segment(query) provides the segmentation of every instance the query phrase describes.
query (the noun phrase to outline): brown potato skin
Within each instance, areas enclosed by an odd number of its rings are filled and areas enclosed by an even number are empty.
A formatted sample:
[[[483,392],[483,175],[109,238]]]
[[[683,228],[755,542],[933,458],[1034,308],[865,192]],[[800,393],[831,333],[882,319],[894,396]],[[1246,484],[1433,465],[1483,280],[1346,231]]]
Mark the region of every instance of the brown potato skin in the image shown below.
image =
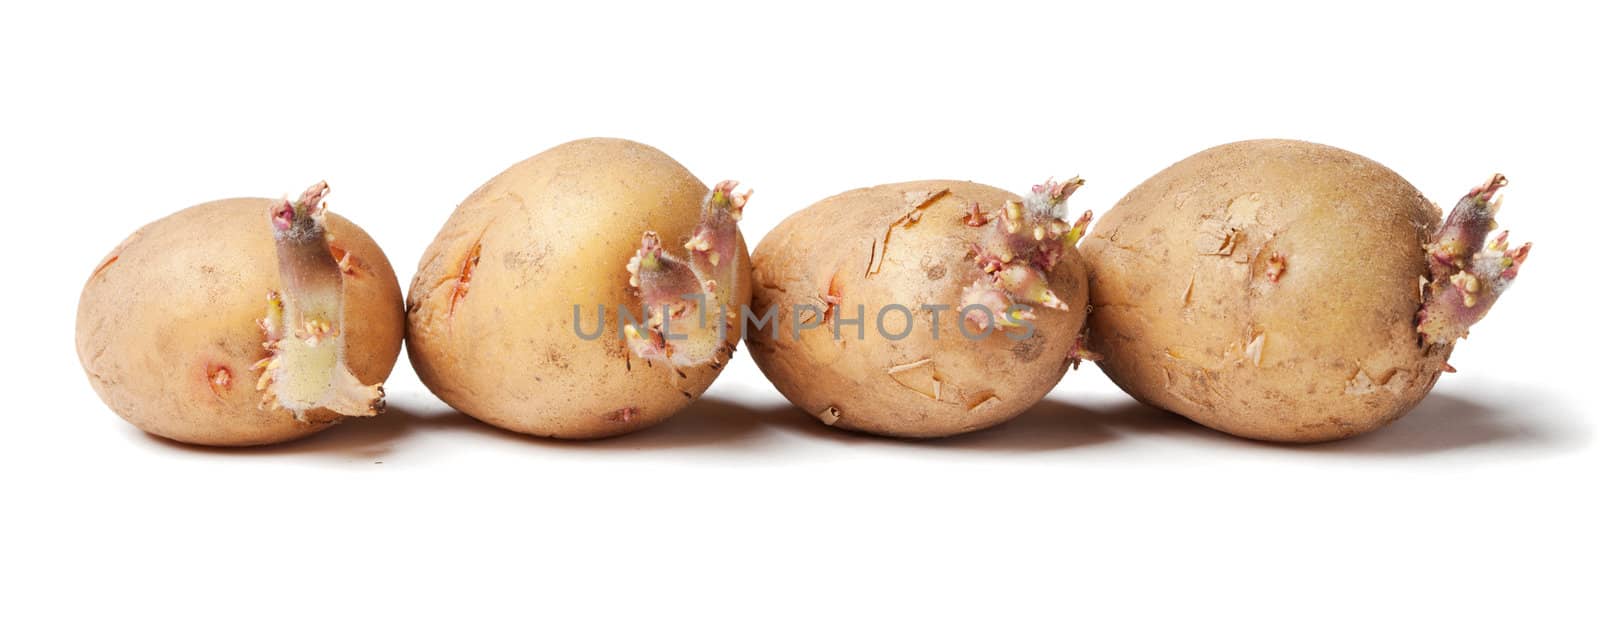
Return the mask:
[[[1070,248],[1050,274],[1052,289],[1072,307],[1070,311],[1038,309],[1034,336],[1019,342],[997,333],[977,342],[963,337],[956,324],[963,290],[982,274],[969,256],[974,230],[961,222],[974,201],[989,211],[1021,196],[972,182],[935,180],[884,185],[848,191],[821,201],[787,218],[761,241],[753,256],[755,282],[753,312],[759,316],[778,306],[776,325],[748,332],[745,339],[758,366],[787,399],[816,418],[831,407],[839,412],[833,426],[881,435],[909,438],[941,437],[983,429],[1011,419],[1043,398],[1069,368],[1069,353],[1084,323],[1088,290],[1081,257]],[[821,298],[837,275],[841,316],[853,320],[856,304],[865,306],[866,339],[858,339],[853,326],[841,326],[842,341],[835,341],[829,324],[794,336],[795,304],[825,305]],[[950,191],[932,203],[916,224],[893,230],[878,273],[866,276],[871,255],[888,228],[908,210],[907,192]],[[937,400],[894,379],[887,370],[929,358],[944,380]],[[906,338],[894,342],[877,334],[877,310],[891,303],[912,308],[916,325]],[[935,330],[932,311],[917,310],[922,304],[952,306],[941,313]],[[884,322],[891,332],[903,327],[903,313],[894,312]],[[989,394],[997,398],[974,408]]]
[[[674,256],[686,257],[682,246],[697,223],[707,187],[680,164],[653,147],[620,139],[592,138],[563,144],[516,164],[483,185],[459,205],[424,254],[408,295],[408,351],[420,379],[443,401],[474,418],[513,431],[545,437],[587,439],[610,437],[648,427],[676,413],[705,391],[721,370],[707,365],[684,369],[681,378],[668,365],[632,358],[618,332],[617,306],[626,306],[636,317],[644,314],[625,270],[645,230],[657,231]],[[573,304],[582,304],[585,332],[595,327],[597,303],[607,306],[602,337],[584,341],[574,332]],[[474,244],[480,244],[478,261],[464,295],[450,309],[465,261]],[[749,303],[749,258],[740,237],[740,304]],[[729,343],[737,343],[737,328],[729,328]]]
[[[313,422],[298,422],[288,410],[260,409],[254,364],[265,356],[263,334],[256,321],[266,315],[268,291],[281,289],[274,244],[266,213],[273,199],[236,197],[187,208],[141,228],[110,253],[86,283],[78,305],[76,344],[79,358],[96,392],[118,415],[148,433],[186,443],[217,446],[246,446],[283,442],[324,430],[336,416],[325,410],[312,413]],[[396,275],[378,245],[360,227],[330,212],[326,224],[333,244],[351,254],[356,273],[345,277],[346,364],[357,378],[368,384],[385,381],[398,358],[404,330],[402,297]],[[232,380],[228,387],[215,389],[208,378],[218,368],[227,368]]]
[[[1439,210],[1401,176],[1369,159],[1332,147],[1290,140],[1256,140],[1215,147],[1178,162],[1136,187],[1111,209],[1082,243],[1091,288],[1090,349],[1105,355],[1099,365],[1112,380],[1136,399],[1230,434],[1268,441],[1317,442],[1349,437],[1376,429],[1404,415],[1428,393],[1452,347],[1419,345],[1414,318],[1420,306],[1419,279],[1428,275],[1423,244],[1439,221]],[[1267,277],[1268,257],[1275,252],[1285,257],[1286,268],[1276,283]],[[1213,254],[1224,233],[1237,231],[1230,254]],[[1256,335],[1263,335],[1259,365],[1246,353]]]

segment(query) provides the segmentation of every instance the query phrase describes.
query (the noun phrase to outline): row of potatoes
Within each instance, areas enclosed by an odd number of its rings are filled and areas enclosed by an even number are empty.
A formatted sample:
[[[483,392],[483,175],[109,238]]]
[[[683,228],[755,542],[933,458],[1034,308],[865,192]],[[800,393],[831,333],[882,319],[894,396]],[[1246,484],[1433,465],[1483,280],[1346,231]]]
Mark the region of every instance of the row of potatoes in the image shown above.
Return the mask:
[[[840,193],[787,217],[750,253],[737,225],[749,197],[727,181],[710,188],[663,152],[625,139],[585,139],[558,146],[513,166],[474,191],[451,215],[425,252],[405,298],[384,252],[359,226],[326,210],[321,182],[294,200],[228,199],[190,207],[139,229],[96,266],[79,299],[76,350],[95,391],[117,414],[146,432],[186,443],[233,446],[282,442],[314,433],[343,418],[379,414],[386,380],[404,343],[419,378],[443,401],[474,418],[515,432],[585,440],[628,433],[663,421],[704,393],[743,340],[761,370],[787,399],[828,426],[897,437],[940,437],[991,427],[1033,407],[1080,361],[1092,360],[1131,397],[1227,433],[1270,441],[1315,442],[1348,437],[1382,427],[1417,405],[1444,371],[1453,345],[1514,279],[1529,250],[1489,234],[1504,178],[1497,175],[1462,198],[1448,218],[1404,179],[1376,162],[1333,147],[1285,140],[1246,141],[1205,150],[1160,172],[1126,195],[1086,236],[1090,215],[1067,212],[1080,179],[1042,183],[1023,195],[971,182],[933,180],[884,185]]]

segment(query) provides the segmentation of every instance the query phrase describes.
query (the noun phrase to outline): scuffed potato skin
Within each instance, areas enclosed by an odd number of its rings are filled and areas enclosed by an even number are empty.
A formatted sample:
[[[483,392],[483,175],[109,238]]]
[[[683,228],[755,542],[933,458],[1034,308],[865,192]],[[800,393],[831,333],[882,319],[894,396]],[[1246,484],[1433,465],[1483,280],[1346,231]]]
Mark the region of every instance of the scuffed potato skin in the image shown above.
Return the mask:
[[[758,366],[786,398],[824,423],[851,430],[907,438],[942,437],[990,427],[1015,417],[1044,397],[1068,369],[1074,344],[1084,322],[1088,292],[1082,259],[1070,248],[1050,273],[1051,287],[1071,308],[1066,311],[1038,308],[1033,337],[1017,342],[997,332],[978,342],[965,338],[956,326],[963,291],[983,274],[970,257],[976,230],[962,222],[974,202],[989,210],[1021,197],[1000,189],[969,182],[933,180],[892,184],[849,191],[821,201],[787,218],[761,241],[753,255],[755,286],[753,311],[758,316],[777,306],[776,324],[748,332],[745,339]],[[856,305],[864,306],[866,337],[858,340],[855,326],[841,326],[841,340],[835,340],[830,323],[795,335],[795,304],[825,306],[824,294],[839,296],[838,314],[854,320]],[[894,303],[914,310],[914,327],[906,338],[890,341],[877,333],[876,320],[879,308]],[[909,202],[939,191],[914,224],[894,226],[912,206]],[[889,312],[884,323],[892,335],[903,329],[904,313]],[[952,306],[940,314],[936,330],[932,311],[919,310],[923,304]]]
[[[655,230],[671,250],[679,253],[698,221],[707,187],[682,166],[654,147],[619,139],[592,138],[565,143],[517,164],[487,182],[460,204],[424,254],[408,295],[408,352],[419,377],[440,399],[470,416],[508,430],[545,437],[591,439],[625,434],[663,421],[702,394],[718,374],[721,366],[703,365],[677,371],[663,363],[648,364],[631,356],[619,332],[617,306],[625,306],[636,316],[644,315],[626,270],[645,230]],[[584,333],[595,332],[598,304],[606,305],[604,328],[599,339],[584,340],[574,332],[574,304],[581,305]],[[749,303],[749,256],[741,236],[738,269],[741,305]],[[729,328],[729,345],[737,342],[738,328]]]
[[[118,415],[147,433],[186,443],[217,446],[246,446],[283,442],[324,430],[337,416],[323,409],[309,413],[310,422],[300,422],[286,409],[261,408],[254,364],[266,356],[258,320],[266,314],[268,291],[282,289],[267,211],[275,201],[261,197],[219,200],[186,209],[141,228],[110,253],[87,281],[79,300],[76,341],[79,358],[96,392]],[[346,363],[355,376],[367,384],[385,381],[398,358],[404,332],[403,300],[395,273],[380,248],[362,229],[331,212],[326,223],[332,246],[350,254],[352,269],[345,277]]]
[[[1105,355],[1099,365],[1112,380],[1138,400],[1234,435],[1270,441],[1315,442],[1345,438],[1377,429],[1405,414],[1423,398],[1437,380],[1452,347],[1419,345],[1415,319],[1420,303],[1419,279],[1428,275],[1423,244],[1439,221],[1439,210],[1403,178],[1378,163],[1336,148],[1297,141],[1259,140],[1219,146],[1180,161],[1138,186],[1111,209],[1083,242],[1091,292],[1090,349]]]

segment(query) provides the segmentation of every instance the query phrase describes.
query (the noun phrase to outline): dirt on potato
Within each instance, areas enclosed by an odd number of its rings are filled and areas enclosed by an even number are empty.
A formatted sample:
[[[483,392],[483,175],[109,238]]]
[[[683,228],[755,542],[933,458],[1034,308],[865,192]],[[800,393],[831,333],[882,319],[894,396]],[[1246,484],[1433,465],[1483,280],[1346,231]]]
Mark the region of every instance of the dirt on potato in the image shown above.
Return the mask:
[[[791,216],[765,237],[754,252],[754,314],[773,314],[774,322],[745,336],[757,365],[786,398],[825,424],[863,432],[909,438],[941,437],[986,428],[1010,419],[1040,401],[1072,363],[1085,316],[1088,293],[1082,262],[1075,249],[1067,248],[1044,274],[1061,307],[1032,309],[1030,335],[1018,338],[1020,327],[974,339],[966,334],[983,331],[960,314],[975,284],[982,289],[991,276],[978,264],[984,232],[993,230],[983,212],[999,213],[1021,196],[972,182],[935,180],[901,183],[854,190],[825,199]]]
[[[1083,242],[1091,292],[1090,348],[1104,355],[1099,365],[1120,387],[1139,400],[1231,434],[1263,440],[1309,442],[1339,439],[1370,431],[1401,417],[1426,395],[1444,369],[1452,344],[1419,342],[1417,318],[1429,269],[1424,245],[1440,223],[1440,210],[1398,174],[1369,159],[1332,147],[1297,141],[1268,140],[1236,143],[1213,148],[1174,164],[1138,186],[1111,209]]]
[[[269,314],[269,294],[285,292],[268,211],[287,202],[261,198],[238,198],[211,202],[186,209],[143,227],[114,249],[95,269],[82,291],[78,308],[76,341],[79,358],[96,392],[120,416],[148,433],[187,443],[221,446],[259,445],[287,441],[326,429],[341,413],[314,407],[301,417],[267,397],[262,378],[270,340],[261,323]],[[323,341],[341,346],[343,363],[361,385],[376,386],[386,380],[398,357],[405,330],[399,281],[381,249],[366,233],[343,217],[326,213],[326,240],[307,247],[326,250],[325,261],[342,286],[342,329]],[[326,386],[327,367],[320,378]]]
[[[631,265],[641,249],[641,235],[653,231],[661,248],[680,254],[695,235],[703,205],[713,193],[684,167],[653,147],[625,140],[596,138],[568,142],[514,165],[479,188],[457,207],[423,256],[408,295],[408,352],[421,380],[442,400],[470,416],[509,430],[541,436],[576,439],[609,437],[641,429],[670,417],[704,392],[721,370],[721,362],[680,367],[636,356],[626,342],[619,307],[640,319],[646,313]],[[749,260],[743,240],[736,234],[721,263],[733,278],[731,305],[742,306],[749,302]],[[727,352],[737,340],[737,328],[727,330]]]

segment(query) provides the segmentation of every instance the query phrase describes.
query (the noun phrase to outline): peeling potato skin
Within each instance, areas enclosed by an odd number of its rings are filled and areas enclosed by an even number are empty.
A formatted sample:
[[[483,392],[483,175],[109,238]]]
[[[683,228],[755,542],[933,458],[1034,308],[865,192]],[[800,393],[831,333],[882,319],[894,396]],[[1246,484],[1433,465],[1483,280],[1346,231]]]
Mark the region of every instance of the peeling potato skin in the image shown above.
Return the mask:
[[[653,147],[625,140],[596,138],[568,142],[514,165],[484,184],[461,203],[424,254],[408,295],[408,354],[421,380],[447,404],[475,418],[512,431],[546,437],[586,440],[614,436],[651,426],[679,411],[708,388],[720,370],[708,365],[684,369],[681,377],[665,364],[630,358],[619,331],[616,309],[621,304],[642,318],[643,310],[628,282],[627,264],[646,230],[658,231],[671,251],[678,255],[697,222],[707,187],[680,164]],[[584,332],[593,332],[598,304],[607,306],[601,338],[585,341],[574,333],[573,304],[582,304]],[[455,293],[465,259],[477,244],[478,258],[465,293]],[[749,302],[748,255],[741,236],[740,302]],[[737,328],[730,328],[729,343],[737,343]]]
[[[186,443],[216,446],[251,446],[288,441],[326,429],[337,416],[325,410],[311,413],[311,423],[297,421],[288,410],[260,410],[254,364],[265,356],[262,332],[255,321],[266,314],[268,290],[281,289],[272,234],[266,215],[273,199],[240,198],[215,201],[185,209],[141,228],[108,256],[84,286],[78,306],[76,337],[77,353],[95,391],[118,415],[147,433]],[[355,274],[345,276],[346,364],[366,384],[385,381],[397,360],[404,332],[402,297],[396,275],[378,245],[357,226],[330,211],[326,227],[335,245],[351,254]],[[207,381],[219,368],[227,370],[226,386]]]
[[[988,211],[1020,196],[992,187],[963,181],[919,181],[852,190],[821,201],[787,218],[761,241],[753,255],[755,287],[752,311],[761,316],[771,305],[780,307],[776,324],[746,333],[746,342],[760,369],[787,399],[828,425],[864,432],[907,438],[943,437],[990,427],[1015,417],[1044,397],[1066,372],[1068,354],[1085,320],[1088,291],[1082,259],[1070,248],[1050,274],[1052,289],[1071,306],[1070,312],[1038,308],[1034,338],[1019,343],[998,332],[979,342],[966,339],[956,327],[963,289],[983,274],[968,256],[974,230],[961,222],[974,201]],[[858,341],[853,325],[840,328],[844,341],[835,341],[829,325],[801,332],[799,341],[793,339],[794,304],[824,305],[820,296],[832,285],[842,297],[840,313],[853,320],[857,303],[865,306],[867,338]],[[877,335],[875,321],[880,307],[897,303],[915,309],[923,304],[950,304],[939,317],[938,340],[933,339],[932,315],[917,310],[913,332],[896,342]],[[916,224],[894,229],[876,275],[866,276],[874,246],[908,209],[908,194],[945,190],[949,192],[928,204]],[[938,400],[927,395],[931,371],[943,378]],[[903,329],[903,312],[887,315],[885,325],[892,332]]]
[[[1413,322],[1420,305],[1418,278],[1427,274],[1423,242],[1439,221],[1439,210],[1398,174],[1369,159],[1335,148],[1297,141],[1259,140],[1215,147],[1176,163],[1138,186],[1111,209],[1083,242],[1091,292],[1090,349],[1104,355],[1099,367],[1120,387],[1139,400],[1224,432],[1253,439],[1286,442],[1319,442],[1349,437],[1377,429],[1405,414],[1425,396],[1437,379],[1451,346],[1422,347]],[[1272,254],[1282,256],[1283,269],[1273,269]],[[1250,353],[1258,335],[1259,365]]]

